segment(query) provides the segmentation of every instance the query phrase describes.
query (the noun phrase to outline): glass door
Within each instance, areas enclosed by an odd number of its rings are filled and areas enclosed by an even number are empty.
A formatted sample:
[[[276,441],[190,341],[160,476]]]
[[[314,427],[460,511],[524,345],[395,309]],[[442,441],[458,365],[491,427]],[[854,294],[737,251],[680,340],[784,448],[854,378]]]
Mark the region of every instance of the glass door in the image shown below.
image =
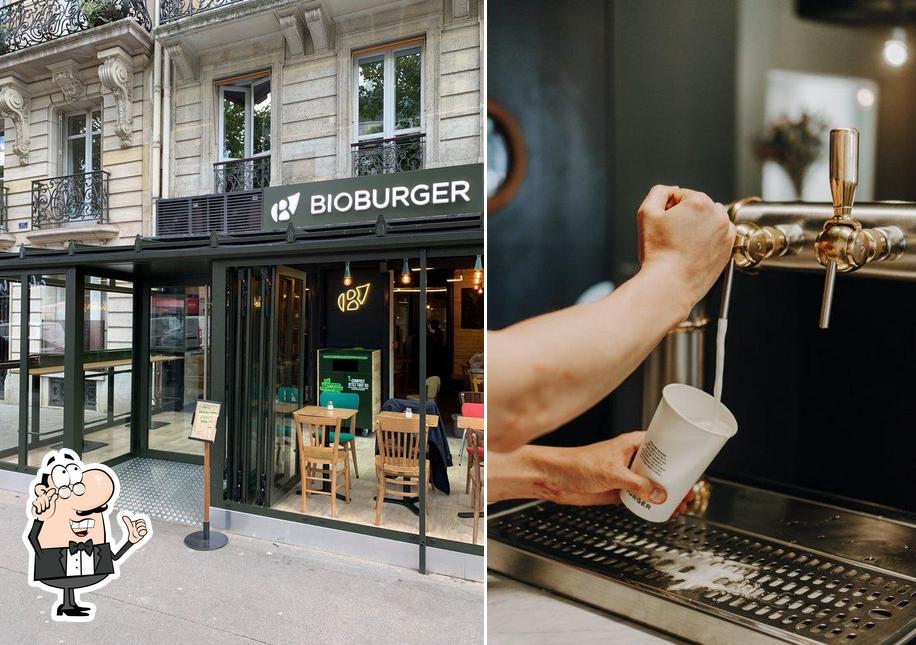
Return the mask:
[[[288,268],[279,268],[277,282],[276,329],[277,338],[276,342],[275,373],[273,471],[271,479],[273,483],[272,498],[285,492],[300,479],[297,464],[297,443],[292,413],[303,405],[307,398],[305,370],[308,343],[307,332],[307,307],[305,274]]]
[[[82,205],[76,204],[74,208],[81,209],[82,213],[78,217],[67,218],[73,220],[95,219],[99,216],[98,203],[101,184],[99,179],[92,174],[101,169],[102,135],[102,113],[99,109],[66,115],[64,138],[64,173],[67,177],[74,193],[82,196]]]
[[[254,267],[230,270],[227,315],[226,407],[227,411],[227,470],[229,497],[235,501],[269,507],[272,497],[283,495],[298,482],[297,445],[292,413],[310,399],[306,376],[308,340],[306,275],[286,267]]]
[[[151,403],[147,442],[147,450],[190,455],[203,455],[203,443],[188,438],[197,401],[208,398],[209,393],[210,309],[210,290],[208,286],[182,286],[178,287],[155,287],[150,290],[150,390]]]

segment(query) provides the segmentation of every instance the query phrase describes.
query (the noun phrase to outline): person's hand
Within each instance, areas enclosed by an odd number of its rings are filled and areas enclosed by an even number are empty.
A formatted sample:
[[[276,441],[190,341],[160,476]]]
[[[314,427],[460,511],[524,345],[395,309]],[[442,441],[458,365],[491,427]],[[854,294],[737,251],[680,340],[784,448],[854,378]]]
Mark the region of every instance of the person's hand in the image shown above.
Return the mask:
[[[643,269],[658,271],[662,278],[680,283],[689,299],[691,306],[704,296],[714,283],[730,258],[736,235],[735,226],[731,223],[724,207],[703,193],[674,186],[657,185],[650,190],[638,211],[639,253]]]
[[[553,480],[558,483],[544,482],[541,487],[545,497],[559,504],[570,505],[604,505],[621,503],[621,491],[629,491],[642,498],[657,504],[665,502],[667,494],[663,487],[632,471],[629,467],[643,441],[645,432],[624,433],[612,439],[581,447],[564,449],[561,464],[562,474]],[[692,490],[679,505],[673,516],[685,511],[687,503],[693,499]]]
[[[57,488],[45,487],[36,496],[36,498],[32,505],[32,513],[33,519],[43,521],[54,514],[56,506],[56,501],[58,497]]]
[[[136,544],[146,536],[148,532],[146,522],[143,518],[135,520],[125,514],[121,517],[125,527],[128,539],[131,544]]]

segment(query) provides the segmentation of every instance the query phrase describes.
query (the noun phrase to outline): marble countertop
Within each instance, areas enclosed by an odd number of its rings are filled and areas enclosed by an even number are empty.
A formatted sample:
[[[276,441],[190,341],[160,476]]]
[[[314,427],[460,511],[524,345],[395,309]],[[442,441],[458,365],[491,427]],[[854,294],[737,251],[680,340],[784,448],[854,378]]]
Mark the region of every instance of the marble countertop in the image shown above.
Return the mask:
[[[580,645],[614,643],[626,643],[630,645],[648,645],[679,644],[681,641],[618,617],[599,611],[491,572],[488,576],[487,603],[488,642],[492,645],[552,645],[559,642],[574,642]]]

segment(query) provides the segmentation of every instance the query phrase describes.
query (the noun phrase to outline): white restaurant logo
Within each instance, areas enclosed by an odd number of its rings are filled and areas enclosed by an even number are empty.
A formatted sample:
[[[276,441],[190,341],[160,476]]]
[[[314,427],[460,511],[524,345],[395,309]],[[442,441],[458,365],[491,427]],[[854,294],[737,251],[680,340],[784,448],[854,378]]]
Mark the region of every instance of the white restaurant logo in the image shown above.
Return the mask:
[[[377,189],[361,189],[325,194],[312,194],[310,200],[310,215],[319,215],[335,213],[344,213],[351,211],[383,210],[389,208],[406,208],[430,205],[437,205],[471,201],[469,196],[470,184],[465,179],[430,183],[422,183],[411,186],[396,186]]]
[[[272,205],[270,211],[272,220],[277,223],[282,222],[289,221],[296,211],[301,196],[298,192]]]

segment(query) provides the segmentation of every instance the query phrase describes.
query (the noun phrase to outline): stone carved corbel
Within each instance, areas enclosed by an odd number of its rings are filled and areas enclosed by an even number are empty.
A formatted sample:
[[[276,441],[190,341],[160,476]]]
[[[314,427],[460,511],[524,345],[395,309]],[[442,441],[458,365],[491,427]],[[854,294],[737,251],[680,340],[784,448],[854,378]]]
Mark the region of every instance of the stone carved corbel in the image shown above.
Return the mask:
[[[334,26],[331,19],[321,7],[318,7],[304,10],[304,17],[316,53],[332,49],[334,45]]]
[[[102,86],[112,92],[115,100],[117,115],[115,131],[121,140],[121,148],[131,147],[132,129],[132,105],[131,101],[133,78],[133,60],[121,47],[114,47],[98,53],[98,58],[103,61],[98,70],[100,80]]]
[[[301,56],[306,53],[306,41],[303,21],[297,6],[282,8],[276,12],[276,16],[286,41],[289,54],[290,57]]]
[[[0,80],[0,115],[8,116],[12,119],[16,132],[16,142],[12,150],[18,157],[21,165],[29,164],[30,144],[30,98],[24,84],[11,76]]]
[[[184,42],[178,42],[165,46],[171,60],[175,63],[177,74],[183,80],[194,80],[198,78],[199,70],[199,58],[196,52]]]
[[[78,65],[74,61],[69,60],[47,66],[52,76],[52,81],[63,94],[66,103],[73,104],[82,101],[86,96],[87,89],[85,84],[81,79]]]

